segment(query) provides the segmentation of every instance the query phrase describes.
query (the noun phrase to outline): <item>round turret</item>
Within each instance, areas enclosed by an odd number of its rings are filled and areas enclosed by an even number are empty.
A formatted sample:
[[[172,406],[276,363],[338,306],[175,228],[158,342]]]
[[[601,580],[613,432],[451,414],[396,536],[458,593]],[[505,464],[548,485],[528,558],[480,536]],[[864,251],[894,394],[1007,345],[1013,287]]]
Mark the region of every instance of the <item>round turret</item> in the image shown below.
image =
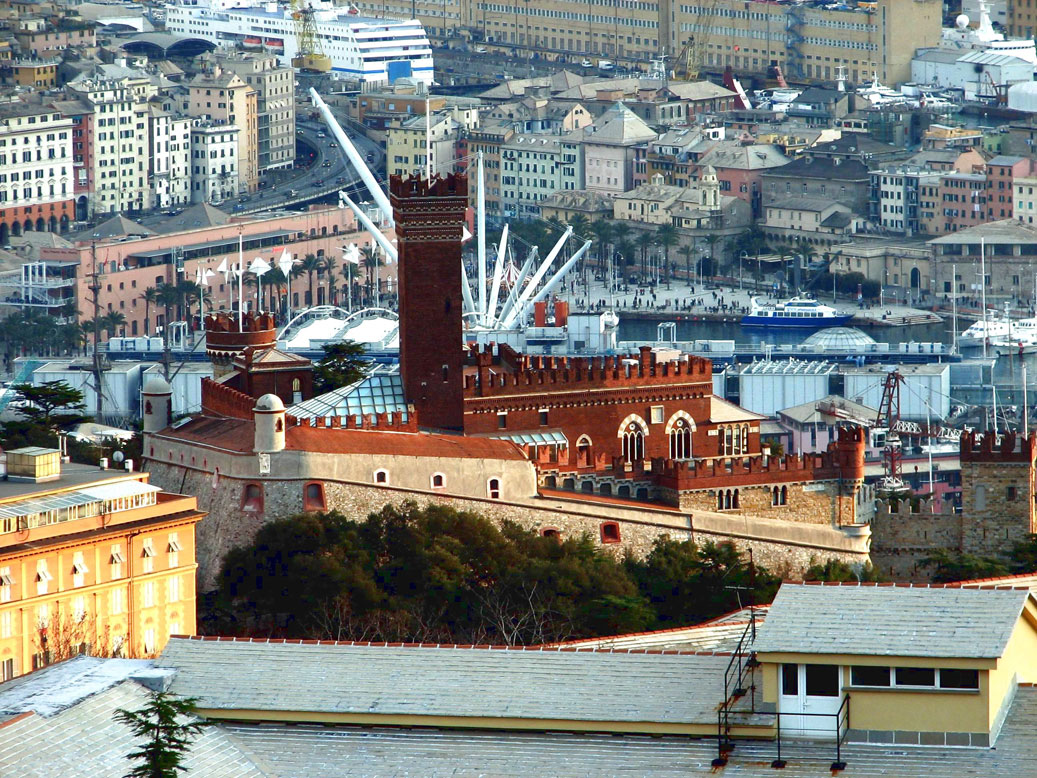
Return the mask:
[[[151,375],[145,381],[141,392],[143,433],[155,433],[170,425],[172,414],[172,389],[169,383],[159,375]]]
[[[255,429],[254,451],[258,453],[273,453],[283,451],[285,447],[286,410],[283,401],[275,394],[265,394],[258,399],[253,409]]]

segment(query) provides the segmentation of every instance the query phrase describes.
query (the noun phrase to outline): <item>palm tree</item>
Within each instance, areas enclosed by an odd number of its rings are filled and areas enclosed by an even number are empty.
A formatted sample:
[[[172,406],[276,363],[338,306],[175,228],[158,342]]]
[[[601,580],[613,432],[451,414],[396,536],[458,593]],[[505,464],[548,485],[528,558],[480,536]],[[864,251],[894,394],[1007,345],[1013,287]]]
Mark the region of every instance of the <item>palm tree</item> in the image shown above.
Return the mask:
[[[121,312],[115,311],[110,311],[98,318],[98,325],[100,329],[106,332],[109,340],[115,335],[115,331],[126,324],[126,318]]]
[[[176,287],[170,284],[163,282],[157,288],[157,298],[156,303],[162,306],[164,313],[163,336],[165,342],[168,346],[168,339],[169,327],[172,317],[172,309],[179,304],[180,296]]]
[[[694,253],[694,249],[691,245],[685,244],[678,248],[678,252],[684,259],[686,275],[686,281],[690,283],[692,276],[691,259]]]
[[[648,249],[653,244],[653,236],[648,231],[642,231],[635,240],[640,253],[640,263],[642,280],[646,276],[647,272],[646,267]]]
[[[380,263],[376,249],[371,246],[364,246],[361,251],[361,260],[364,266],[366,279],[365,284],[367,288],[367,297],[369,302],[373,294],[373,286],[375,274]]]
[[[339,263],[337,258],[331,255],[327,255],[324,259],[324,269],[327,275],[327,302],[332,305],[337,305],[337,284],[335,276],[335,272]]]
[[[147,287],[139,297],[145,304],[145,311],[144,322],[145,326],[144,331],[145,336],[150,336],[150,318],[151,306],[158,302],[158,293],[156,287]]]
[[[599,268],[604,264],[604,259],[607,254],[606,249],[609,243],[612,239],[613,231],[611,223],[604,219],[599,219],[590,224],[590,230],[593,235],[597,245],[597,256]]]
[[[656,239],[663,250],[665,275],[668,289],[670,279],[669,250],[679,242],[679,233],[671,222],[660,225],[656,233]]]
[[[322,260],[318,258],[315,254],[307,254],[304,258],[299,266],[301,270],[307,274],[308,278],[307,306],[311,306],[315,305],[314,290],[314,273],[318,272],[322,266]]]
[[[181,280],[176,284],[176,289],[179,299],[179,304],[184,306],[184,315],[187,321],[189,333],[194,331],[193,323],[193,319],[191,315],[191,305],[196,301],[200,303],[202,292],[200,285],[193,281],[189,280]]]
[[[590,224],[588,219],[584,214],[576,213],[569,221],[569,226],[573,229],[573,234],[577,237],[581,237],[587,234]]]
[[[274,267],[262,277],[264,282],[268,288],[268,309],[282,316],[285,311],[285,298],[282,292],[288,281],[288,279],[278,267]]]

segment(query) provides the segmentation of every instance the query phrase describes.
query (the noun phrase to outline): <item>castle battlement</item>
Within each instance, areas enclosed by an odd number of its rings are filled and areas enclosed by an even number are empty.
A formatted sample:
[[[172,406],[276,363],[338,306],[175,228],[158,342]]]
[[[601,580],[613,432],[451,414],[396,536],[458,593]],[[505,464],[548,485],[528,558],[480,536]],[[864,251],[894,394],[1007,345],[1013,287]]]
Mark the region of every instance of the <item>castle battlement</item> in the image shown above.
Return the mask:
[[[418,427],[414,413],[408,413],[408,418],[404,420],[402,414],[393,414],[385,412],[360,416],[297,418],[288,416],[288,427],[298,427],[337,430],[367,430],[387,432],[403,432],[418,433]]]
[[[1037,457],[1037,432],[1028,436],[1010,432],[995,435],[991,433],[979,433],[975,431],[965,431],[960,438],[960,460],[963,465],[968,462],[985,463],[1033,463]]]
[[[256,399],[247,394],[208,378],[203,378],[201,384],[201,406],[203,414],[250,420],[253,418],[253,409],[256,403]]]
[[[497,363],[511,368],[511,372],[494,372],[494,355],[490,346],[470,354],[468,364],[477,370],[465,376],[464,391],[465,398],[524,393],[533,388],[573,384],[582,390],[657,386],[691,381],[710,385],[711,392],[712,368],[710,360],[694,356],[672,361],[658,361],[649,346],[642,346],[639,354],[622,356],[568,357],[519,355],[506,345],[498,346]]]

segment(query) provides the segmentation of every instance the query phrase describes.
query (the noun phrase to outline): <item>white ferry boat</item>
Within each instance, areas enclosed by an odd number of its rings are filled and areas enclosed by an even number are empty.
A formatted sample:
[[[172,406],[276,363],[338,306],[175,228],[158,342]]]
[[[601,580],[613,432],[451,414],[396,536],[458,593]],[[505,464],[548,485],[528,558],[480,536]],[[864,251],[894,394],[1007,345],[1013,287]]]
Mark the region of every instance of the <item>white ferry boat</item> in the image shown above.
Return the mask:
[[[742,326],[820,328],[841,326],[852,318],[852,314],[845,314],[830,306],[826,306],[811,298],[797,296],[783,302],[771,303],[761,302],[760,298],[753,298],[749,314],[743,317],[741,321]]]
[[[332,72],[342,77],[366,83],[390,83],[400,77],[408,77],[429,84],[433,83],[433,62],[431,46],[424,29],[418,20],[383,19],[361,16],[353,6],[341,7],[328,0],[308,0],[313,11],[316,32],[324,52],[332,61]],[[288,66],[298,53],[296,29],[289,4],[283,0],[168,0],[166,7],[166,27],[169,32],[200,38],[222,46],[263,46]]]
[[[982,348],[984,339],[982,334],[987,331],[986,346],[988,353],[998,356],[1037,353],[1037,317],[1013,321],[1005,317],[994,321],[988,321],[985,328],[982,321],[972,324],[962,335],[958,342],[962,348]]]

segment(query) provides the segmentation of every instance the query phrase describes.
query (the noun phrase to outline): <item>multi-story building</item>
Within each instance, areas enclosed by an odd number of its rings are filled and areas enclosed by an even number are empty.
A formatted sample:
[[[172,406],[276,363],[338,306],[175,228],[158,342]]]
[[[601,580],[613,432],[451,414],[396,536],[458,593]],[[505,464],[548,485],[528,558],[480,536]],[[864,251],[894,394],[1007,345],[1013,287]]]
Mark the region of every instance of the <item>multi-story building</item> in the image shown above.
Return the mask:
[[[192,187],[191,164],[191,119],[174,115],[153,104],[149,108],[149,126],[150,156],[148,173],[151,184],[154,207],[162,209],[191,202]]]
[[[571,134],[562,135],[542,134],[517,134],[502,147],[501,194],[503,213],[506,217],[527,217],[540,215],[539,203],[556,191],[573,191],[583,188],[583,162],[578,140]]]
[[[721,192],[740,198],[750,204],[754,216],[759,216],[761,212],[763,182],[762,177],[765,172],[784,167],[790,161],[776,145],[738,141],[723,141],[714,145],[698,159],[694,173],[697,177],[705,167],[713,167],[720,182]]]
[[[186,85],[187,97],[184,107],[188,116],[205,120],[215,125],[233,125],[241,131],[237,134],[238,150],[236,155],[238,176],[238,191],[252,192],[258,187],[258,92],[235,73],[224,71],[220,65],[215,65],[208,70],[200,74]]]
[[[936,183],[929,181],[921,186],[919,194],[920,216],[920,232],[932,235],[940,235],[974,226],[987,221],[987,176],[983,173],[953,171],[941,174]]]
[[[626,107],[623,103],[619,102],[603,114],[591,125],[573,134],[574,139],[582,137],[582,141],[585,175],[585,186],[588,190],[617,195],[630,190],[633,184],[634,162],[637,155],[635,147],[643,147],[658,137],[658,133]]]
[[[258,155],[258,168],[259,172],[279,168],[290,167],[294,164],[296,139],[294,73],[293,69],[280,65],[278,57],[268,54],[220,50],[208,56],[226,73],[234,73],[256,92],[258,125],[257,129]]]
[[[39,19],[21,19],[16,22],[14,37],[23,55],[44,59],[59,56],[68,48],[86,48],[95,46],[95,23],[72,17],[60,17],[53,23]]]
[[[502,148],[515,136],[515,130],[509,126],[501,123],[486,123],[472,129],[462,131],[461,137],[458,142],[458,158],[472,157],[482,152],[484,161],[485,199],[487,216],[499,217],[503,214],[502,201]],[[475,196],[475,192],[470,192],[471,197]]]
[[[81,100],[62,100],[51,103],[52,107],[65,118],[72,120],[71,145],[73,180],[72,190],[75,201],[74,221],[85,221],[88,217],[90,206],[90,196],[93,186],[93,163],[94,111],[93,106]]]
[[[6,680],[82,653],[128,657],[154,656],[161,651],[170,635],[195,632],[195,525],[205,514],[198,510],[195,497],[165,492],[149,483],[147,473],[109,471],[86,465],[63,465],[57,449],[25,448],[7,452],[6,477],[0,488],[0,680]]]
[[[855,213],[863,216],[868,213],[870,179],[868,167],[856,159],[844,160],[837,158],[815,157],[811,155],[793,160],[786,165],[765,170],[761,173],[761,184],[763,192],[763,206],[794,196],[825,199],[847,206]]]
[[[10,75],[4,78],[4,82],[10,85],[28,87],[41,90],[50,89],[57,86],[59,59],[21,59],[13,62],[9,71]]]
[[[923,187],[938,186],[940,177],[939,173],[911,166],[891,167],[870,172],[871,188],[869,207],[869,216],[871,221],[889,231],[911,235],[918,234],[921,230],[922,209],[920,207],[920,194]]]
[[[1028,224],[1033,224],[1035,216],[1037,216],[1037,177],[1022,177],[1013,179],[1013,217]]]
[[[986,162],[986,216],[988,221],[998,220],[1013,217],[1013,181],[1015,177],[1029,176],[1034,170],[1034,162],[1030,158],[1019,156],[998,155]]]
[[[239,140],[240,130],[239,126],[194,119],[190,129],[191,201],[197,203],[220,203],[235,196],[239,190]]]
[[[422,114],[400,121],[398,125],[389,129],[386,139],[386,163],[388,175],[399,175],[404,177],[414,174],[424,174],[430,153],[432,174],[445,174],[453,170],[456,158],[457,141],[461,125],[448,113],[438,113],[427,118]],[[426,129],[428,129],[428,143],[426,143]]]
[[[875,75],[885,83],[910,80],[911,60],[917,48],[937,46],[941,35],[942,5],[934,0],[889,0],[837,6],[824,6],[799,2],[784,4],[727,0],[689,4],[622,1],[588,4],[570,0],[552,0],[534,5],[516,2],[496,3],[468,0],[464,24],[486,43],[554,57],[600,56],[643,62],[666,52],[673,56],[697,37],[692,56],[701,55],[704,68],[718,71],[729,65],[739,72],[762,73],[775,64],[795,78],[834,81],[839,66],[853,82],[863,82]],[[434,21],[418,12],[418,18],[430,25]]]
[[[0,107],[0,245],[5,244],[10,235],[34,230],[65,231],[75,216],[73,192],[72,121],[50,106],[10,103]]]
[[[68,94],[93,108],[93,137],[82,142],[92,142],[90,153],[93,169],[89,176],[93,186],[89,198],[90,213],[110,213],[147,210],[151,207],[151,188],[147,179],[150,152],[148,106],[130,86],[107,80],[82,79],[67,86]]]

